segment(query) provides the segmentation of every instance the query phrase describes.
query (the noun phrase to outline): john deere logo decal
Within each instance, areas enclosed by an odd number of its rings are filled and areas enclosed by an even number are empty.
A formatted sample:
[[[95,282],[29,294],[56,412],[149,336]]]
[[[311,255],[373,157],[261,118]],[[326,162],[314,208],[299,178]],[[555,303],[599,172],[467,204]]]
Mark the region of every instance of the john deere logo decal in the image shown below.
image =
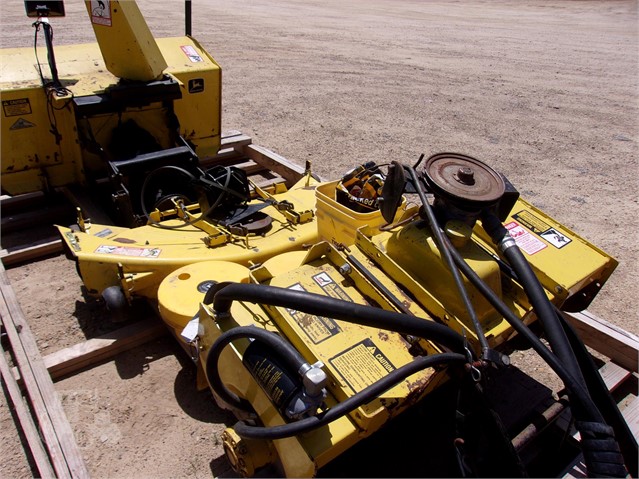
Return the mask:
[[[204,91],[204,79],[200,78],[197,78],[189,80],[188,85],[188,89],[189,93],[198,93]]]

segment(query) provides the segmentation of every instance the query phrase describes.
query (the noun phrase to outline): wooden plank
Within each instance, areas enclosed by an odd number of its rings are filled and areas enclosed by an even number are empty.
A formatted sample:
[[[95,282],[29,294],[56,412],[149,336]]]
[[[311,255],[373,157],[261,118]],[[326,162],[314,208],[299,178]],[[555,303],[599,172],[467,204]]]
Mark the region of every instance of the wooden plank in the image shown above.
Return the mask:
[[[24,402],[22,394],[18,385],[12,374],[4,353],[4,349],[0,345],[0,371],[3,381],[8,392],[22,430],[33,459],[41,477],[46,478],[51,478],[55,476],[54,471],[30,412],[28,410]]]
[[[266,168],[276,173],[285,179],[289,187],[301,179],[305,172],[304,168],[271,151],[263,147],[251,144],[242,148],[245,155]]]
[[[0,224],[3,234],[45,224],[52,224],[57,220],[68,216],[73,213],[72,207],[68,204],[59,204],[42,207],[35,210],[7,215],[3,213]]]
[[[639,372],[639,366],[638,362],[639,352],[639,338],[633,334],[626,331],[600,318],[585,310],[578,313],[563,313],[565,317],[575,329],[585,344],[595,350],[604,355],[627,370],[635,372]]]
[[[9,305],[5,295],[5,285],[9,284],[3,267],[0,285],[2,292],[0,299],[0,312],[7,335],[11,343],[14,355],[30,397],[36,419],[43,436],[53,466],[58,478],[71,478],[71,474],[60,443],[56,434],[52,420],[48,414],[44,399],[38,388],[37,381],[29,363],[29,359],[26,352],[22,346],[17,325],[22,333],[22,324],[15,325],[9,310]]]
[[[607,362],[599,368],[599,372],[608,390],[611,392],[615,391],[627,378],[631,376],[631,372],[612,362]]]
[[[0,303],[0,311],[14,355],[46,444],[57,477],[89,478],[88,470],[75,441],[74,435],[52,381],[44,364],[36,343],[10,284],[3,266],[0,264],[0,287],[3,299]]]
[[[223,131],[221,135],[222,141],[223,141],[234,136],[242,135],[242,132],[238,130],[225,130],[227,131]]]
[[[251,137],[240,132],[236,132],[237,134],[230,136],[223,136],[221,140],[221,148],[232,148],[236,149],[240,151],[242,146],[248,145],[252,143]]]
[[[48,355],[43,358],[45,366],[53,380],[63,376],[71,374],[86,367],[111,358],[120,353],[167,334],[167,329],[163,322],[156,318],[150,318],[123,327],[110,333],[83,342]]]
[[[622,410],[622,414],[626,421],[632,433],[635,438],[639,437],[639,397],[634,397],[626,407]]]
[[[8,266],[37,259],[47,255],[59,253],[63,251],[63,246],[60,238],[52,238],[50,237],[43,240],[25,245],[19,249],[13,250],[0,249],[0,258],[5,266]]]
[[[205,169],[217,164],[225,162],[230,162],[243,159],[244,157],[243,153],[239,152],[231,147],[229,148],[224,148],[218,151],[218,152],[215,156],[200,158],[200,167]]]
[[[3,215],[24,209],[25,208],[43,203],[45,199],[45,194],[41,191],[28,193],[13,196],[7,195],[3,195],[0,201],[0,207],[2,210]]]
[[[44,364],[53,380],[76,372],[87,367],[109,359],[120,353],[167,334],[167,330],[163,322],[156,318],[149,318],[123,327],[119,329],[50,354],[43,358]],[[18,368],[13,368],[12,373],[17,382],[21,385],[21,378]]]
[[[276,184],[282,183],[286,183],[285,179],[277,175],[276,174],[274,178],[265,179],[261,180],[255,180],[255,182],[252,178],[253,183],[260,188],[264,189],[268,191],[268,188],[273,185]]]

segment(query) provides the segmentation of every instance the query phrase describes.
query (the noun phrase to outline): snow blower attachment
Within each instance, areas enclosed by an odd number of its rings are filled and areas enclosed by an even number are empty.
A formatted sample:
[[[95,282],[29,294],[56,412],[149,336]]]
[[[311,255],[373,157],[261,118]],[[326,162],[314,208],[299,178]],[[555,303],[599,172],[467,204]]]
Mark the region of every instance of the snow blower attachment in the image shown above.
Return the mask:
[[[412,167],[393,162],[384,176],[374,164],[363,165],[348,173],[380,176],[378,212],[362,212],[343,192],[355,196],[344,179],[319,185],[316,191],[319,241],[307,251],[282,253],[250,268],[213,261],[186,266],[167,276],[158,289],[159,311],[198,365],[198,385],[210,387],[219,405],[232,410],[240,421],[223,434],[224,451],[237,473],[250,477],[267,464],[276,466],[280,474],[290,477],[314,476],[330,469],[346,451],[402,423],[430,434],[437,435],[438,453],[412,453],[419,475],[526,476],[528,472],[485,393],[486,382],[499,381],[500,372],[509,369],[509,353],[525,340],[565,382],[582,440],[583,452],[590,476],[607,475],[625,477],[627,464],[636,464],[636,440],[617,423],[618,410],[594,402],[603,392],[597,389],[576,346],[579,341],[558,312],[565,306],[585,308],[613,271],[617,262],[525,201],[506,178],[475,158],[453,153],[430,156],[419,173],[420,160]],[[539,340],[538,323],[550,344],[550,350]],[[386,475],[397,475],[400,459]],[[420,205],[409,206],[408,196],[416,197]],[[437,462],[446,462],[447,469],[438,469]]]

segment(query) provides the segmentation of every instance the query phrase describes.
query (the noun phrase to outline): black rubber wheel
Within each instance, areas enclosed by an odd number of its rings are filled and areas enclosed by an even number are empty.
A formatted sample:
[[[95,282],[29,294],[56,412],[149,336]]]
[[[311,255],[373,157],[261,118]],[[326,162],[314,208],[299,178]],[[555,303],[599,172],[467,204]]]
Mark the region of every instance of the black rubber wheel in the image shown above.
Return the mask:
[[[122,322],[128,319],[127,313],[129,309],[129,305],[125,295],[120,286],[112,286],[105,289],[102,293],[102,297],[105,302],[107,310],[111,312],[112,314],[111,318],[113,322]]]

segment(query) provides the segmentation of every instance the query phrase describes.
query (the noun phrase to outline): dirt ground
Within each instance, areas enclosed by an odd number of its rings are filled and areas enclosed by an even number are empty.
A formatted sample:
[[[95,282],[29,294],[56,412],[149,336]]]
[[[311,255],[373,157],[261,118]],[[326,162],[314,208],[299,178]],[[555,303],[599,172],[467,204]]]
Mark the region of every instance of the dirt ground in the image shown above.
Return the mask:
[[[638,144],[639,138],[638,1],[422,1],[396,0],[339,1],[335,0],[218,0],[193,3],[193,34],[223,67],[223,130],[236,129],[299,165],[310,159],[315,172],[326,179],[337,179],[348,169],[364,161],[414,163],[420,154],[454,151],[477,157],[506,175],[526,199],[620,261],[620,265],[588,310],[637,335],[638,257]],[[92,477],[232,477],[224,456],[219,435],[234,420],[214,406],[209,393],[195,391],[194,369],[185,354],[167,336],[55,384]],[[84,299],[73,265],[62,256],[7,270],[43,356],[114,328],[99,306]],[[4,396],[0,401],[0,476],[6,478],[31,477],[34,473],[25,456]],[[24,15],[23,2],[17,0],[0,5],[0,47],[33,46],[31,20]],[[183,33],[182,1],[146,0],[138,2],[155,36],[177,36]],[[53,20],[56,45],[94,41],[82,1],[66,1],[67,17]],[[544,374],[543,364],[529,366]]]

